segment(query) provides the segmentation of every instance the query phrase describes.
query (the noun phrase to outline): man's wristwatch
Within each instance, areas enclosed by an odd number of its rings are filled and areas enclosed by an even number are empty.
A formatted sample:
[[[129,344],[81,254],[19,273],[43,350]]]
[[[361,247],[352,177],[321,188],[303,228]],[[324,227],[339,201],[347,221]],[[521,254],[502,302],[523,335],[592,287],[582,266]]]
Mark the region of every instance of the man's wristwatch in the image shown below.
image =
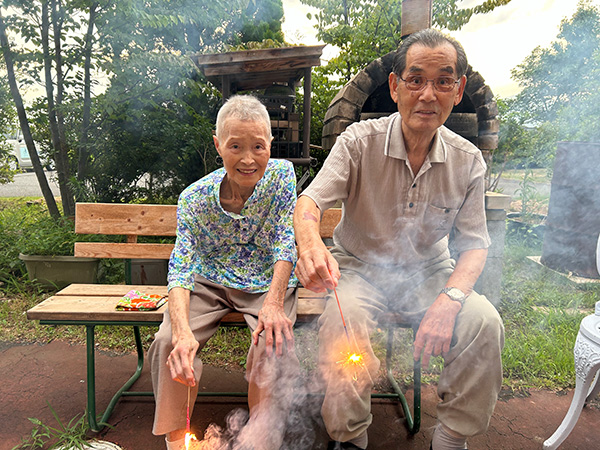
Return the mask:
[[[451,300],[459,302],[463,307],[465,301],[467,297],[467,295],[459,289],[454,287],[446,287],[441,290],[440,293],[446,294]]]

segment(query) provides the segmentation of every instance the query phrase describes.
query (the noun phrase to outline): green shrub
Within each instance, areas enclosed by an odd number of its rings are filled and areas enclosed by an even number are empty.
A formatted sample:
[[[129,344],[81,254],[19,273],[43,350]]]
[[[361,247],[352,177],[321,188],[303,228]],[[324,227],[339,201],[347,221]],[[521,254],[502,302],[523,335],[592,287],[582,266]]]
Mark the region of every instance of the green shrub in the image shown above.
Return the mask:
[[[51,219],[45,204],[38,200],[33,201],[25,198],[0,198],[0,283],[15,286],[20,282],[26,282],[26,271],[24,262],[19,259],[19,253],[34,255],[57,255],[61,256],[74,254],[74,242],[79,241],[115,241],[122,240],[121,236],[80,235],[75,233],[73,221],[67,217],[57,220]],[[112,260],[102,260],[99,274],[100,282],[109,282],[116,283],[124,280],[124,267],[122,261]]]

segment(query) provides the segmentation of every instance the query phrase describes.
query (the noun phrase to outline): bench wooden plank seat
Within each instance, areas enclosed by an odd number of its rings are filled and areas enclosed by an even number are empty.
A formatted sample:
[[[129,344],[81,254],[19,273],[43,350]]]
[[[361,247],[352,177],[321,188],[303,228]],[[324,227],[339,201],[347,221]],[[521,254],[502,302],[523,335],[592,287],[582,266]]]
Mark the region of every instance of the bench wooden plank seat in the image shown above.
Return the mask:
[[[155,311],[118,311],[115,307],[119,299],[133,288],[149,294],[167,295],[167,286],[133,285],[126,264],[126,284],[109,285],[99,284],[71,284],[26,312],[27,318],[45,325],[80,325],[86,327],[87,385],[87,406],[88,422],[91,430],[98,432],[106,425],[118,400],[124,396],[153,396],[152,392],[133,391],[129,390],[141,374],[144,363],[144,352],[139,327],[160,325],[166,305]],[[75,244],[75,256],[83,257],[138,259],[168,259],[174,244],[149,244],[137,242],[138,236],[175,236],[176,224],[176,205],[146,205],[77,203],[76,207],[75,228],[78,234],[126,235],[127,243],[79,242]],[[96,415],[95,364],[95,327],[100,325],[121,326],[132,326],[138,359],[137,368],[130,378],[115,394],[99,420]],[[405,397],[392,373],[393,333],[396,327],[412,328],[414,334],[418,325],[408,323],[397,315],[386,314],[382,324],[388,330],[386,354],[387,377],[393,388],[393,393],[373,393],[373,398],[390,398],[401,402],[409,433],[418,433],[420,426],[420,409],[421,399],[420,382],[421,370],[419,361],[414,364],[414,396],[412,413]],[[325,304],[324,296],[299,286],[297,324],[301,325],[315,321],[322,312]],[[326,240],[331,239],[334,229],[341,217],[341,209],[330,209],[324,213],[321,223],[321,237]],[[246,326],[241,313],[231,312],[221,322],[221,326]],[[234,397],[247,396],[246,392],[200,392],[199,396],[225,396]]]

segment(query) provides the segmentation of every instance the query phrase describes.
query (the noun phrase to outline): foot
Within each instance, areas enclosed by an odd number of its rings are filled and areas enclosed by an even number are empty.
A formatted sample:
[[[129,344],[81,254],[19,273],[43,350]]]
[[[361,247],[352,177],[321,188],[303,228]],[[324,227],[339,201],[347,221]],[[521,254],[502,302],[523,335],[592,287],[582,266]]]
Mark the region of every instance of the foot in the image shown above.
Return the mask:
[[[327,448],[329,450],[366,450],[359,447],[357,446],[350,442],[349,442],[330,441]]]

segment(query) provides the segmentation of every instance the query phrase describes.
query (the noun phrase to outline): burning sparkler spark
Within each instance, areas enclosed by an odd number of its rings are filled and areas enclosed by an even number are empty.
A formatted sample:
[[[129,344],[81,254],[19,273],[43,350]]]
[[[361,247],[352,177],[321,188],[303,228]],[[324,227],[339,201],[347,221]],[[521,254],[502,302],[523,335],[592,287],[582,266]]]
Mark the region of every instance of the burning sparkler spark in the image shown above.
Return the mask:
[[[190,443],[193,441],[198,441],[198,440],[195,435],[189,432],[186,432],[185,437],[185,449],[188,450],[189,450]]]
[[[346,353],[342,352],[343,358],[336,363],[341,364],[343,368],[350,370],[354,370],[352,377],[353,381],[358,381],[358,371],[366,366],[363,361],[363,357],[360,353],[352,352],[348,352]]]

